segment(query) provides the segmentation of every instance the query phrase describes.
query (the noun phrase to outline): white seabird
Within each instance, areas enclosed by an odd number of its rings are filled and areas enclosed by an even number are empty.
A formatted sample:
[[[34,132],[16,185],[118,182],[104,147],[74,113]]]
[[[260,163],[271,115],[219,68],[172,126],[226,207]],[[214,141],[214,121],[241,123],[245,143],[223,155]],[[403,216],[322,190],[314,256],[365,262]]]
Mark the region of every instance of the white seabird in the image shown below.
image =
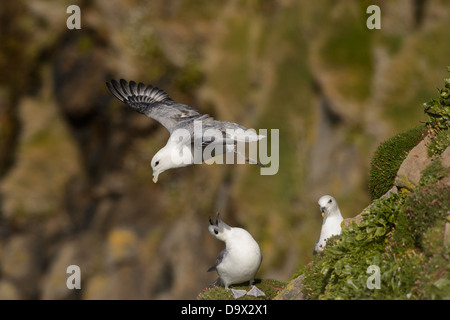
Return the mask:
[[[237,284],[249,281],[253,288],[248,292],[241,290],[230,289],[236,299],[246,294],[257,296],[266,295],[255,286],[253,286],[255,276],[262,262],[262,254],[258,244],[254,239],[249,232],[241,228],[235,228],[231,227],[222,221],[217,213],[215,223],[210,219],[210,225],[208,229],[212,236],[219,240],[224,241],[226,245],[225,249],[219,253],[215,264],[207,270],[208,272],[216,270],[219,277],[213,284],[222,284],[227,290],[231,284]]]
[[[263,165],[259,162],[244,155],[236,148],[237,142],[250,142],[257,141],[265,137],[257,134],[238,124],[225,121],[218,121],[206,114],[201,114],[193,107],[173,101],[166,92],[150,85],[146,86],[142,83],[137,84],[133,81],[128,82],[122,78],[119,82],[113,80],[106,85],[114,96],[137,111],[159,122],[169,131],[170,136],[166,145],[156,153],[151,162],[153,173],[153,182],[157,182],[159,174],[169,169],[187,166],[196,163],[201,163],[216,156],[229,152],[233,152],[244,157],[247,162]],[[206,157],[202,151],[206,148],[215,153]],[[196,130],[196,127],[201,122],[201,130]]]
[[[340,210],[336,201],[332,196],[326,195],[320,198],[318,202],[323,219],[320,236],[317,242],[316,242],[313,254],[323,250],[326,245],[326,240],[332,236],[341,234],[341,224],[343,220]]]

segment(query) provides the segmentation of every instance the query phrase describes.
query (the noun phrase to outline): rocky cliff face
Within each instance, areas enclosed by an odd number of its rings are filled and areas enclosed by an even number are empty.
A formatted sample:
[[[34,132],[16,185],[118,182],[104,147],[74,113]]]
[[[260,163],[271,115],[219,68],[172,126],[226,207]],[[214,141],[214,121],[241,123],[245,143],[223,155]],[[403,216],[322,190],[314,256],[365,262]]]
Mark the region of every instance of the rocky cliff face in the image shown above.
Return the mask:
[[[383,15],[382,30],[373,33],[365,27],[365,4],[357,2],[238,1],[212,2],[199,6],[196,1],[99,1],[81,3],[81,30],[66,29],[67,8],[72,2],[34,1],[15,1],[0,6],[0,172],[0,297],[16,299],[37,298],[123,299],[192,298],[216,277],[206,271],[222,248],[207,232],[208,218],[218,210],[231,224],[246,227],[260,243],[264,256],[260,277],[287,280],[298,265],[308,263],[321,224],[316,202],[323,194],[332,194],[339,200],[344,217],[352,217],[368,204],[367,171],[370,157],[379,142],[423,119],[421,103],[432,96],[450,56],[448,6],[445,1],[391,1],[381,4]],[[261,176],[255,165],[194,166],[164,173],[156,186],[151,181],[150,159],[169,136],[161,126],[116,101],[103,84],[112,78],[124,78],[153,84],[162,88],[178,101],[189,104],[220,119],[239,122],[248,127],[280,130],[280,170],[275,176]],[[68,265],[80,265],[82,290],[67,290]]]

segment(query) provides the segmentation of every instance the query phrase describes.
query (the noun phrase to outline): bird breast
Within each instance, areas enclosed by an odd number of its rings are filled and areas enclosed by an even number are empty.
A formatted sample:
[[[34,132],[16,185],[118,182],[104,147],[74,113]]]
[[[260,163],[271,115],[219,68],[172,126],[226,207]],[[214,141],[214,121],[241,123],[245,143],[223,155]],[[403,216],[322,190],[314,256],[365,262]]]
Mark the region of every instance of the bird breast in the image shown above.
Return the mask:
[[[250,234],[246,231],[235,227],[226,242],[226,247],[230,257],[231,258],[241,261],[240,263],[244,264],[247,263],[251,265],[257,264],[261,260],[262,256],[260,249],[257,243]]]
[[[341,233],[341,227],[342,217],[329,217],[325,219],[325,220],[322,227],[322,233],[328,237],[329,236],[339,234]]]

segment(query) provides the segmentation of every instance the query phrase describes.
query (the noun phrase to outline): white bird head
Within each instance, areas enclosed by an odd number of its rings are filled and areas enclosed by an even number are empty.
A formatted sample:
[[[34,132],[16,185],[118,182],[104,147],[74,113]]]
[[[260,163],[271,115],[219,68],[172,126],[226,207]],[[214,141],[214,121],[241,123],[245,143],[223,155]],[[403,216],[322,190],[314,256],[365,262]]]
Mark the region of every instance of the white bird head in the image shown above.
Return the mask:
[[[151,162],[151,166],[153,170],[153,183],[157,183],[159,175],[163,172],[173,167],[173,165],[170,154],[166,148],[162,148],[162,149],[158,151],[152,159]]]
[[[219,240],[224,241],[227,239],[227,235],[232,229],[232,227],[231,227],[221,220],[219,216],[219,213],[217,213],[215,222],[210,219],[209,218],[210,225],[208,229],[212,236]]]
[[[193,163],[192,153],[188,146],[179,144],[174,144],[170,139],[164,148],[159,150],[151,160],[151,166],[153,170],[153,182],[157,183],[159,175],[163,172],[170,169],[175,168],[183,167]]]
[[[322,216],[325,220],[330,214],[339,213],[340,215],[340,211],[338,205],[336,201],[333,197],[328,195],[323,195],[318,201]]]

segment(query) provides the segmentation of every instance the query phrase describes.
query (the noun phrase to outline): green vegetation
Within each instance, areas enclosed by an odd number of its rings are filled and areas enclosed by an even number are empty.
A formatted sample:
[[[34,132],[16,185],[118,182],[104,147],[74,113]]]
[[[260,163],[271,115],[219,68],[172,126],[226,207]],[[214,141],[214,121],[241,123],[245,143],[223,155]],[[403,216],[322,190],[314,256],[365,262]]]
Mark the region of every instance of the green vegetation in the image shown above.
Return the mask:
[[[450,255],[450,249],[444,238],[446,225],[450,220],[450,188],[440,180],[449,175],[450,169],[443,166],[439,156],[450,145],[448,132],[450,111],[448,97],[450,82],[446,79],[446,88],[439,91],[441,97],[426,104],[425,112],[429,115],[429,122],[393,137],[380,145],[371,161],[370,190],[374,202],[362,212],[360,222],[353,222],[343,228],[341,235],[333,237],[327,241],[327,249],[315,256],[310,264],[301,268],[294,277],[303,274],[303,292],[307,299],[450,299],[450,266],[448,262]],[[415,189],[408,193],[391,193],[388,197],[378,198],[393,186],[396,173],[408,153],[424,136],[426,128],[431,136],[431,142],[428,147],[429,155],[435,158],[422,173],[422,177]],[[379,270],[380,282],[379,288],[369,287],[369,278],[373,273],[371,269],[374,265]]]
[[[443,237],[445,224],[448,220],[450,209],[450,190],[446,186],[432,184],[424,187],[410,195],[407,199],[398,222],[398,233],[394,235],[398,242],[402,241],[407,246],[421,253],[421,269],[416,278],[415,285],[417,292],[417,297],[421,299],[450,299],[450,268],[447,261],[450,257],[450,248],[444,244]]]
[[[443,89],[438,89],[439,94],[437,98],[432,99],[428,102],[424,104],[424,112],[428,115],[429,119],[428,125],[433,129],[436,128],[442,130],[448,130],[450,127],[450,78],[444,80],[445,84]]]
[[[369,192],[373,200],[377,199],[387,192],[393,185],[397,171],[411,149],[419,143],[423,139],[426,129],[424,125],[419,125],[405,132],[403,132],[389,139],[380,145],[375,152],[370,164],[369,183]]]
[[[308,299],[367,299],[381,297],[387,298],[391,294],[391,286],[382,286],[382,290],[368,290],[366,282],[368,276],[367,270],[370,265],[380,265],[382,283],[395,281],[396,274],[391,267],[383,263],[386,241],[392,232],[398,212],[404,201],[404,195],[394,194],[389,197],[375,201],[372,206],[362,213],[362,219],[360,224],[353,223],[349,226],[344,228],[340,237],[336,237],[327,243],[327,249],[317,256],[311,265],[306,268],[304,281],[304,293]],[[395,288],[397,292],[401,290],[406,295],[409,288]]]
[[[443,228],[450,209],[450,191],[446,188],[429,185],[409,194],[393,194],[386,198],[375,200],[373,204],[362,213],[361,223],[344,227],[341,235],[328,241],[326,250],[314,257],[313,262],[300,270],[298,274],[304,274],[303,285],[304,294],[309,299],[433,299],[448,298],[450,293],[450,269],[447,262],[450,252],[448,246],[443,245]],[[380,270],[380,289],[368,289],[367,280],[371,274],[368,268],[372,265],[378,266]]]
[[[450,144],[450,78],[444,80],[445,84],[443,89],[438,89],[438,97],[424,103],[424,111],[428,116],[428,123],[427,121],[428,132],[431,140],[428,146],[428,155],[432,157],[440,155]],[[450,71],[450,67],[448,67],[449,73]]]
[[[450,172],[450,168],[443,167],[440,159],[436,159],[438,160],[433,161],[424,171],[422,175],[420,182],[419,180],[419,185],[428,185],[436,182],[440,179],[442,178]]]
[[[428,149],[428,156],[431,157],[439,156],[449,145],[450,147],[450,130],[440,130],[436,131],[432,131],[431,138],[431,140],[427,147]]]
[[[400,230],[395,236],[397,241],[402,241],[406,244],[410,243],[423,250],[427,248],[423,243],[423,238],[428,230],[433,226],[436,221],[445,221],[449,208],[450,190],[447,188],[432,186],[427,186],[411,194],[407,199],[404,210],[403,209],[397,223],[398,224],[397,229]]]
[[[440,155],[450,144],[450,78],[444,80],[444,88],[438,90],[438,97],[431,100],[423,104],[425,113],[428,115],[428,121],[427,123],[428,131],[431,141],[428,146],[428,156],[432,157]],[[450,72],[450,67],[448,67],[448,71]]]
[[[255,283],[256,287],[264,292],[265,296],[260,297],[256,297],[245,295],[237,300],[271,300],[277,295],[280,290],[284,288],[286,284],[279,281],[273,280],[263,279],[265,280],[256,280]],[[197,298],[199,300],[235,300],[230,290],[220,286],[214,286],[206,289],[199,294]],[[237,289],[249,291],[252,287],[248,285],[241,285],[234,286],[233,284],[233,289]]]

